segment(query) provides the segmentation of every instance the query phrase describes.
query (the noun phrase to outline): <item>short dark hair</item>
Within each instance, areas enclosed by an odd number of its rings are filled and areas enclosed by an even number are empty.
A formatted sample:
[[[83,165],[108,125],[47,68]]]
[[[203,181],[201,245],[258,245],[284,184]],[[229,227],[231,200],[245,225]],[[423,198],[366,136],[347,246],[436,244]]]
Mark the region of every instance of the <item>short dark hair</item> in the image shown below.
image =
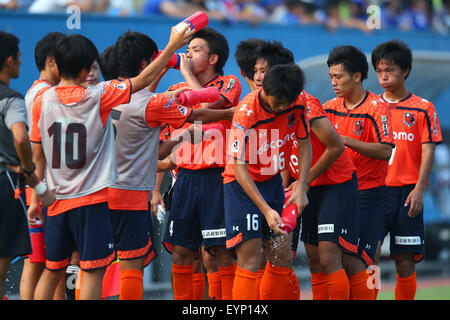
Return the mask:
[[[264,91],[267,95],[272,96],[279,102],[287,104],[292,104],[303,90],[304,84],[304,74],[301,68],[297,65],[293,63],[289,63],[291,64],[276,65],[270,68],[263,80],[262,84]]]
[[[412,53],[410,48],[403,41],[397,40],[392,40],[380,44],[373,50],[371,58],[373,67],[376,70],[378,63],[382,60],[386,60],[391,61],[395,64],[399,66],[402,71],[408,71],[408,73],[405,78],[405,79],[409,76],[412,66]]]
[[[48,57],[55,57],[55,45],[57,40],[67,36],[59,32],[50,32],[52,33],[47,33],[44,37],[37,42],[35,48],[35,61],[39,72],[45,69],[45,63]]]
[[[264,59],[268,63],[270,67],[281,64],[285,64],[294,63],[294,57],[292,52],[288,49],[284,47],[280,41],[265,41],[263,45],[259,47],[257,55],[257,59]]]
[[[353,46],[347,45],[342,46],[338,46],[331,50],[328,57],[327,63],[328,67],[335,65],[342,64],[344,69],[352,75],[357,72],[361,72],[361,82],[367,78],[368,72],[368,64],[367,59],[364,53],[357,48]]]
[[[99,55],[97,49],[92,41],[84,36],[79,34],[75,34],[56,40],[55,53],[55,59],[58,67],[59,73],[62,78],[72,78],[70,79],[78,78],[82,70],[87,70],[89,71],[94,61],[99,59]]]
[[[243,72],[244,76],[252,80],[254,76],[254,68],[257,58],[257,54],[258,48],[266,42],[264,40],[255,38],[251,38],[247,40],[240,41],[236,48],[235,55],[236,62],[239,68]]]
[[[136,77],[139,73],[142,60],[151,63],[158,50],[156,43],[148,36],[139,32],[127,31],[117,39],[115,46],[117,63],[118,63],[118,75],[122,77],[129,78]]]
[[[118,73],[118,64],[116,59],[115,50],[115,46],[111,45],[104,50],[100,58],[99,64],[104,80],[106,81],[110,80],[115,79],[119,76]]]
[[[229,54],[229,46],[227,41],[223,34],[209,27],[205,27],[194,34],[191,41],[196,38],[200,38],[205,40],[208,44],[209,50],[210,55],[214,54],[218,54],[218,61],[215,66],[215,71],[221,75],[223,75],[223,68],[228,58]]]
[[[18,59],[19,47],[19,40],[15,35],[6,32],[0,31],[0,70],[3,69],[5,63],[8,57],[14,57],[12,58],[16,60]]]

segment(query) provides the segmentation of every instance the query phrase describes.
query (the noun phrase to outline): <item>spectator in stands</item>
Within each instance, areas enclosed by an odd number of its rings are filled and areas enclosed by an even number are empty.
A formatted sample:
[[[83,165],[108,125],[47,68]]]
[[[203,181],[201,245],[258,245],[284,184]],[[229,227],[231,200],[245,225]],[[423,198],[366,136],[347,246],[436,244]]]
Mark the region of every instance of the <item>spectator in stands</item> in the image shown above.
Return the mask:
[[[338,0],[329,0],[327,4],[325,9],[327,14],[327,18],[326,25],[328,29],[332,31],[340,27],[351,28],[355,28],[365,32],[371,31],[367,28],[365,17],[362,21],[363,12],[362,14],[363,8],[361,0],[342,1]]]
[[[182,18],[188,17],[198,11],[203,11],[212,19],[221,21],[225,20],[225,18],[221,11],[220,0],[150,0],[146,0],[142,8],[142,15],[156,15],[161,14],[172,17]]]
[[[31,5],[28,10],[29,13],[37,14],[54,13],[65,13],[67,8],[72,5],[76,5],[80,8],[81,12],[89,12],[96,11],[96,0],[81,0],[77,1],[71,0],[35,0]],[[103,2],[106,0],[101,0],[99,1]]]
[[[1,9],[10,10],[27,10],[30,5],[32,4],[33,0],[0,0],[0,11]]]
[[[301,0],[284,0],[282,4],[276,8],[271,16],[270,15],[269,21],[274,23],[278,23],[284,25],[312,24],[317,24],[323,22],[316,13],[317,9],[316,5],[310,0],[309,1]]]

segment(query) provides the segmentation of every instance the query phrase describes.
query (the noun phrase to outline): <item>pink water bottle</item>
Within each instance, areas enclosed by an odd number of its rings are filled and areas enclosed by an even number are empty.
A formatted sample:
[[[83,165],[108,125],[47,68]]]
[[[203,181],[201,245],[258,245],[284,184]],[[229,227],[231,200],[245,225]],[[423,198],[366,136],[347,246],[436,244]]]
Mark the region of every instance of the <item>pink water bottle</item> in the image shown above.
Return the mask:
[[[44,263],[46,259],[45,252],[44,238],[43,231],[43,225],[40,220],[36,220],[34,223],[30,223],[29,228],[32,248],[32,252],[29,257],[31,263]]]
[[[204,88],[195,90],[186,90],[180,93],[176,98],[179,104],[186,106],[191,106],[195,105],[199,103],[212,102],[219,100],[220,96],[219,90],[215,87],[208,87]]]
[[[178,32],[182,30],[186,25],[186,24],[190,26],[189,27],[186,32],[193,30],[197,31],[201,29],[207,25],[209,21],[207,14],[201,11],[199,11],[177,24],[175,27],[176,32]]]
[[[285,225],[279,228],[289,233],[293,231],[295,229],[297,222],[298,209],[295,203],[291,203],[290,205],[283,209],[281,218],[284,224]],[[285,203],[287,202],[291,195],[292,191],[286,192],[284,204]]]
[[[180,54],[176,53],[174,53],[171,58],[166,65],[167,68],[173,68],[178,70],[180,67],[180,63],[181,57],[180,59]],[[156,55],[154,59],[155,59],[164,51],[160,50],[159,51],[157,55]]]

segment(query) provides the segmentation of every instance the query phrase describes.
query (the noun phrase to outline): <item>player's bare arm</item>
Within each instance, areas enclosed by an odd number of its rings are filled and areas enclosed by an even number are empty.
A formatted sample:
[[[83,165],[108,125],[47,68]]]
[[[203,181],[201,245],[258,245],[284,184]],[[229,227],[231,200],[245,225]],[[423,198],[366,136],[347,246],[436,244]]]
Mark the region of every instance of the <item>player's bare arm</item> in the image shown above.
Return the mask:
[[[416,217],[420,213],[423,208],[424,194],[426,187],[428,181],[430,176],[433,164],[436,144],[432,143],[426,143],[422,145],[422,157],[419,174],[419,177],[415,187],[408,196],[404,206],[410,205],[410,209],[407,215],[412,218]]]
[[[280,229],[279,226],[285,225],[282,220],[277,211],[271,208],[264,199],[250,175],[248,169],[247,164],[236,159],[234,161],[234,167],[236,179],[246,193],[249,197],[256,205],[265,217],[270,228],[275,232],[281,234],[287,234],[285,231]]]
[[[310,141],[309,137],[305,139],[297,139],[299,145],[298,146],[299,172],[299,177],[297,183],[293,186],[293,190],[292,195],[289,199],[284,206],[285,207],[289,206],[291,203],[295,203],[298,208],[298,215],[300,216],[303,210],[309,203],[307,196],[309,189],[308,178],[309,172],[311,168],[312,156],[312,150]]]
[[[326,148],[324,152],[311,169],[309,173],[308,180],[308,185],[309,185],[330,167],[340,156],[345,150],[344,144],[342,142],[338,134],[328,119],[329,118],[319,118],[311,120],[311,129],[319,140]]]
[[[381,143],[373,143],[365,142],[346,136],[340,135],[341,139],[345,146],[350,148],[355,151],[372,158],[388,161],[391,157],[393,146],[389,144]]]
[[[172,27],[170,38],[168,43],[166,47],[162,53],[151,63],[136,77],[130,79],[132,87],[132,94],[139,91],[146,87],[160,77],[160,76],[168,62],[176,50],[186,45],[194,33],[194,30],[186,33],[188,26],[184,27],[180,32],[176,32],[174,27]]]

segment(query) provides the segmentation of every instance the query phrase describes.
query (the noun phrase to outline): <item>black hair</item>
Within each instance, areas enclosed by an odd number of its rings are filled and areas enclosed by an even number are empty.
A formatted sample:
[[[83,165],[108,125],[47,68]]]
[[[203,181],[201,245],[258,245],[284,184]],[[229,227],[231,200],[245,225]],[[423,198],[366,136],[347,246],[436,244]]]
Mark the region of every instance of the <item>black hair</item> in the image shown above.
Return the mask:
[[[104,50],[100,58],[99,64],[104,80],[106,81],[118,78],[119,74],[118,73],[118,64],[116,59],[115,50],[115,46],[111,45]]]
[[[294,63],[294,57],[292,52],[288,49],[284,47],[280,41],[265,41],[263,45],[258,48],[257,59],[261,59],[266,60],[270,67],[281,64],[285,64]]]
[[[37,42],[35,48],[35,62],[39,72],[45,69],[45,64],[48,57],[55,57],[55,46],[58,39],[66,37],[67,36],[59,32],[50,32],[52,33],[47,33],[44,37]]]
[[[304,74],[301,68],[297,65],[293,63],[289,63],[291,64],[276,65],[270,68],[270,69],[265,76],[262,83],[263,88],[266,95],[273,96],[278,102],[291,105],[303,90],[304,84]]]
[[[223,68],[228,58],[229,54],[229,47],[228,42],[224,36],[224,35],[214,29],[209,27],[205,27],[194,34],[191,41],[196,38],[200,38],[205,40],[208,45],[210,55],[217,54],[218,58],[218,61],[215,66],[215,71],[221,75],[223,75]]]
[[[373,67],[376,70],[378,63],[382,60],[392,61],[394,64],[398,65],[403,72],[408,71],[405,79],[409,76],[412,66],[412,53],[410,48],[403,41],[397,40],[392,40],[380,44],[373,50],[371,58]]]
[[[265,44],[265,40],[255,38],[251,38],[247,40],[240,41],[236,48],[235,57],[237,65],[246,78],[253,79],[254,75],[254,68],[257,58],[258,58],[257,53],[259,47]]]
[[[59,73],[62,78],[68,78],[73,79],[78,78],[82,70],[90,70],[92,65],[95,60],[99,61],[99,54],[93,42],[84,36],[79,34],[74,34],[63,38],[59,38],[56,42],[55,51],[55,59],[58,67]]]
[[[368,64],[367,59],[364,53],[355,47],[348,45],[338,46],[331,50],[328,57],[327,63],[328,67],[335,65],[342,64],[345,71],[349,72],[351,76],[357,72],[361,72],[361,82],[367,78],[368,72]]]
[[[122,77],[129,78],[135,77],[139,74],[142,61],[146,61],[151,64],[153,58],[158,52],[158,48],[155,42],[148,36],[139,32],[127,31],[117,39],[115,46],[115,53],[118,66],[118,75]]]
[[[14,61],[18,59],[19,47],[19,40],[15,35],[6,32],[0,31],[0,70],[3,68],[6,61],[8,57],[13,57]]]

